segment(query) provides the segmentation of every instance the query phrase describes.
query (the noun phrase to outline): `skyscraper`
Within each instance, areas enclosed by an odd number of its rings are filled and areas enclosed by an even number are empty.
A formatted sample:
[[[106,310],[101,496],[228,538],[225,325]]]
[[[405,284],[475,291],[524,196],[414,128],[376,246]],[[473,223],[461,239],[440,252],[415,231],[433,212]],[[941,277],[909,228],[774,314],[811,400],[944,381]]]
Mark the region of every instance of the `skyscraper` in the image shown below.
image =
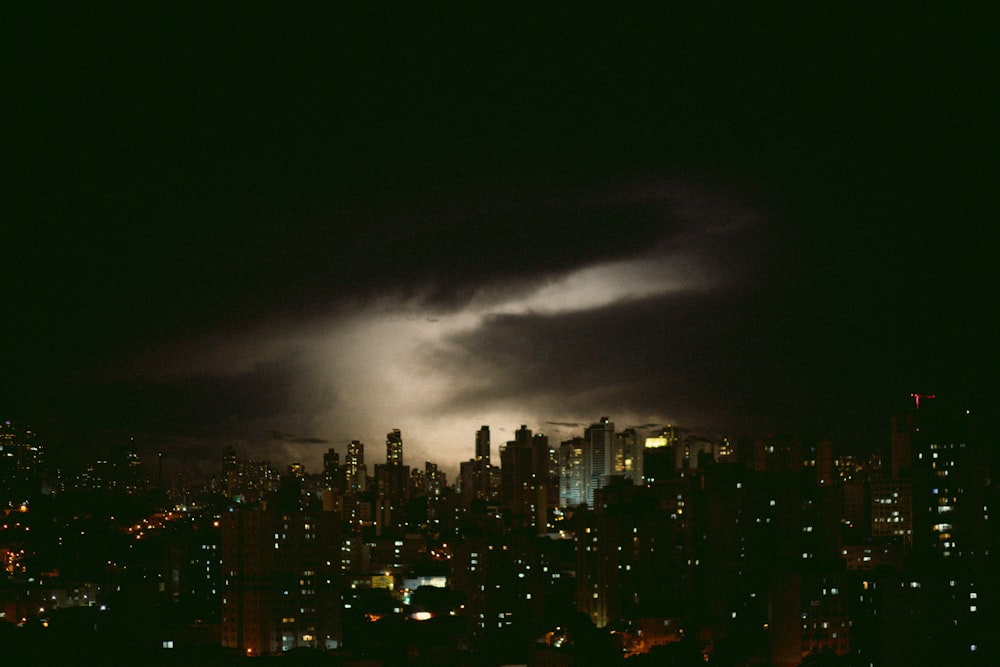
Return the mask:
[[[222,467],[223,473],[236,472],[238,467],[237,462],[237,455],[234,448],[231,446],[225,446],[223,453],[223,462]]]
[[[225,495],[230,498],[234,497],[239,491],[240,485],[240,478],[237,454],[235,450],[232,446],[226,446],[223,452],[222,473]],[[161,468],[161,477],[162,475],[162,453],[158,461]]]
[[[585,454],[585,498],[588,505],[592,507],[596,490],[604,487],[608,482],[608,477],[614,474],[614,450],[615,440],[614,423],[610,421],[608,417],[602,417],[598,422],[593,424],[585,430],[584,440],[586,449]]]
[[[633,484],[640,485],[644,483],[643,475],[644,465],[644,443],[634,428],[627,428],[615,436],[615,451],[614,474],[619,474],[632,481]]]
[[[366,487],[367,470],[364,461],[364,444],[357,440],[353,440],[348,446],[347,454],[345,458],[345,469],[344,473],[345,481],[345,492],[360,492],[365,491]]]
[[[501,449],[501,497],[504,503],[510,505],[514,514],[520,516],[526,514],[530,516],[530,512],[527,507],[528,490],[532,481],[532,449],[531,444],[532,432],[523,424],[515,433],[515,440],[509,441]]]
[[[424,470],[424,490],[428,495],[437,496],[442,494],[446,486],[446,478],[444,472],[440,471],[437,464],[427,461]]]
[[[561,443],[559,451],[559,501],[561,506],[566,507],[579,505],[585,502],[586,498],[584,491],[585,485],[585,440],[579,436]]]
[[[678,446],[679,438],[676,428],[669,425],[657,436],[646,438],[643,455],[643,475],[645,484],[672,479],[675,472],[675,450]]]
[[[990,485],[988,439],[983,438],[978,416],[940,397],[936,402],[924,401],[913,414],[912,441],[914,547],[921,549],[921,555],[972,561],[982,559],[988,552],[988,504],[987,495]]]
[[[339,489],[341,485],[340,482],[340,459],[339,454],[332,446],[323,456],[323,476],[326,489]]]
[[[405,500],[408,494],[409,478],[409,468],[403,465],[403,443],[400,429],[394,429],[386,435],[386,463],[375,465],[375,478],[377,491],[389,501],[391,507],[398,508]]]
[[[397,428],[388,433],[386,437],[386,464],[392,466],[403,466],[403,443],[400,429]]]
[[[532,437],[532,478],[536,491],[536,524],[541,528],[547,521],[548,512],[559,505],[558,452],[549,446],[549,437],[542,433],[535,433]]]
[[[335,649],[342,645],[342,582],[338,572],[340,563],[329,556],[341,551],[340,517],[332,512],[307,513],[270,510],[225,511],[221,519],[221,565],[223,576],[221,632],[221,645],[253,656],[286,651],[294,648]]]
[[[461,464],[462,493],[466,500],[476,499],[485,500],[494,500],[492,479],[495,470],[492,466],[490,452],[491,448],[490,429],[488,425],[483,425],[475,434],[475,457]]]
[[[484,425],[476,432],[475,460],[484,462],[490,464],[490,452],[491,446],[489,425]]]

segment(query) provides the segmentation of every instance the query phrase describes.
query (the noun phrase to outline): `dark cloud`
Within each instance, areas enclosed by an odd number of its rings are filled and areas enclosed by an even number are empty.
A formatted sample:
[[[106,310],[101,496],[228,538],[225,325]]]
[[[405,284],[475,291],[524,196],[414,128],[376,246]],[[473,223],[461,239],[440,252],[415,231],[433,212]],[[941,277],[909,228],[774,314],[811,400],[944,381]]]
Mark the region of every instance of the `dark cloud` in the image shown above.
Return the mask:
[[[329,442],[328,440],[316,437],[308,437],[296,436],[292,434],[275,431],[270,431],[270,435],[272,440],[296,444],[325,444]]]
[[[629,427],[641,431],[654,431],[661,430],[666,427],[666,424],[650,423],[646,423],[644,424],[632,425]]]
[[[448,365],[449,373],[487,379],[478,387],[463,387],[460,396],[451,398],[449,404],[481,405],[514,397],[525,397],[529,402],[561,411],[569,408],[580,414],[596,415],[623,411],[693,417],[722,407],[714,397],[716,387],[740,379],[739,339],[712,325],[735,304],[718,305],[708,313],[703,298],[668,297],[637,304],[618,304],[590,311],[552,315],[504,315],[490,318],[481,329],[452,339],[446,353],[433,360],[438,367]]]
[[[867,380],[848,359],[835,357],[802,365],[824,338],[822,331],[803,336],[794,319],[760,309],[743,294],[665,296],[637,303],[615,304],[595,310],[548,315],[507,315],[490,318],[480,330],[456,336],[433,362],[458,377],[485,378],[479,385],[465,386],[444,401],[449,409],[474,408],[516,397],[535,407],[539,413],[594,415],[661,415],[665,420],[701,431],[734,433],[817,427],[810,419],[832,406],[849,407],[850,386]],[[818,383],[821,389],[803,395],[799,387]],[[578,422],[549,422],[554,425],[574,427]],[[886,359],[886,363],[898,366],[903,359]]]
[[[294,389],[301,375],[300,363],[292,356],[275,361],[263,362],[243,372],[184,375],[180,377],[146,378],[138,377],[98,383],[84,383],[51,399],[51,408],[76,429],[97,430],[109,424],[115,424],[119,430],[181,438],[244,437],[255,428],[268,432],[262,425],[293,411]],[[270,438],[284,440],[286,436],[270,431]]]

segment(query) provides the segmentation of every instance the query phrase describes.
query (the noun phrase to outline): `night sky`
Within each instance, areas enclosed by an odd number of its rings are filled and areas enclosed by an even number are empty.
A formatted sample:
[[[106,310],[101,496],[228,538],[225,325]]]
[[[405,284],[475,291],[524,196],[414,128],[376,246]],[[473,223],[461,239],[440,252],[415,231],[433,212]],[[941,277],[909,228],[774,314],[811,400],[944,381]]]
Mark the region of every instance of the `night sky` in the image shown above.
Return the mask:
[[[523,423],[559,442],[606,415],[620,428],[672,423],[712,437],[787,431],[828,435],[847,450],[879,446],[887,439],[888,415],[912,392],[958,396],[978,409],[997,406],[998,189],[998,43],[986,17],[945,8],[797,9],[770,15],[747,10],[676,14],[571,7],[536,11],[366,8],[355,12],[197,7],[187,10],[147,7],[95,14],[82,7],[3,15],[3,307],[0,416],[36,428],[57,452],[82,456],[133,437],[144,453],[162,449],[193,467],[218,464],[224,444],[281,466],[295,458],[317,471],[321,452],[358,438],[368,444],[369,463],[383,460],[385,432],[402,429],[408,465],[436,460],[454,477],[458,461],[472,456],[475,430],[489,423],[495,447]]]

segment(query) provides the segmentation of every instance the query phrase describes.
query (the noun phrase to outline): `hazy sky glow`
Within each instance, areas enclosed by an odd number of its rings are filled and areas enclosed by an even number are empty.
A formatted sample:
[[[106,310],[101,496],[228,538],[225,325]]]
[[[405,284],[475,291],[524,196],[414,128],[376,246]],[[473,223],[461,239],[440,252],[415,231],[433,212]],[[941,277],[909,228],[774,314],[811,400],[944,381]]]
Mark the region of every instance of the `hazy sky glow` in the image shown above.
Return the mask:
[[[741,261],[726,254],[734,235],[748,234],[747,223],[711,219],[699,209],[696,221],[683,223],[682,231],[628,257],[609,257],[567,270],[517,278],[513,284],[482,283],[462,303],[439,307],[422,295],[392,296],[337,306],[312,318],[253,326],[245,330],[172,345],[156,356],[145,356],[145,376],[153,385],[183,378],[228,377],[235,384],[253,384],[265,369],[286,369],[288,380],[281,403],[261,415],[243,415],[234,431],[249,456],[300,459],[315,469],[326,444],[341,449],[353,438],[367,442],[372,462],[383,459],[384,434],[397,426],[403,430],[408,462],[418,466],[428,459],[443,464],[454,475],[458,461],[471,456],[474,431],[482,424],[492,425],[497,448],[521,424],[550,435],[555,443],[581,433],[583,426],[607,414],[622,426],[667,423],[683,397],[661,396],[648,414],[631,405],[633,389],[641,389],[643,376],[630,377],[624,396],[612,386],[576,386],[572,378],[594,362],[589,347],[577,354],[575,337],[544,338],[539,345],[500,347],[490,336],[521,338],[519,332],[503,333],[515,321],[517,329],[537,329],[554,318],[585,317],[637,304],[657,304],[669,313],[671,298],[687,294],[703,300],[727,286],[716,265]],[[535,372],[518,387],[519,373],[532,368]],[[558,359],[550,359],[547,348],[565,348]],[[612,220],[618,214],[607,201],[604,209]],[[625,337],[621,345],[626,352],[632,343]],[[668,372],[667,368],[647,370],[652,374]]]

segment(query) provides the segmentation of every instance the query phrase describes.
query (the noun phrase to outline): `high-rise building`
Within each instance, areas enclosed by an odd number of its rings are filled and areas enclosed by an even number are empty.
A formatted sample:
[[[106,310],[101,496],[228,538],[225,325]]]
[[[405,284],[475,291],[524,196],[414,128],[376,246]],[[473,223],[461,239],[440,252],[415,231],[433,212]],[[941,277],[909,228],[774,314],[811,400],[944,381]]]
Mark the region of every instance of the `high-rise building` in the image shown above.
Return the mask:
[[[340,517],[332,512],[308,513],[271,510],[242,510],[224,513],[221,520],[222,600],[221,644],[253,656],[286,651],[295,648],[337,649],[342,646],[342,615],[340,562],[330,556],[341,551]]]
[[[400,429],[394,429],[386,435],[386,464],[392,466],[403,466],[403,443]]]
[[[815,467],[817,483],[822,486],[830,485],[834,483],[834,450],[833,443],[828,439],[824,439],[815,444],[815,457],[813,466]]]
[[[595,491],[595,501],[591,510],[576,513],[576,590],[577,610],[586,613],[598,628],[622,619],[646,616],[668,617],[693,608],[691,590],[695,570],[692,566],[694,528],[692,507],[694,485],[691,480],[682,479],[647,487],[634,485],[628,480],[619,478]]]
[[[231,472],[236,472],[238,467],[238,461],[235,449],[231,446],[226,446],[223,451],[223,456],[222,469],[224,474]]]
[[[240,480],[237,455],[235,449],[231,446],[226,446],[223,451],[222,470],[222,483],[224,491],[227,497],[231,498],[239,494]],[[162,478],[162,452],[158,458],[158,463],[160,468],[158,476]]]
[[[112,476],[112,488],[130,495],[141,492],[145,486],[141,471],[141,463],[138,452],[133,443],[126,445],[120,445],[112,448],[110,459]]]
[[[990,487],[989,447],[992,443],[983,437],[978,415],[940,398],[935,401],[924,401],[913,414],[912,442],[914,547],[919,549],[922,555],[934,555],[941,558],[960,559],[969,562],[982,560],[989,552],[988,494]]]
[[[615,435],[615,455],[614,470],[615,474],[623,476],[634,484],[640,485],[644,484],[643,472],[644,468],[644,443],[634,428],[628,428]]]
[[[442,494],[447,484],[445,473],[439,469],[437,464],[427,461],[425,465],[423,478],[424,492],[431,496],[438,496]]]
[[[476,481],[476,474],[477,462],[473,459],[460,462],[458,482],[460,491],[464,502],[468,503],[471,499],[475,498]]]
[[[776,574],[772,577],[770,594],[769,635],[771,662],[775,665],[798,665],[807,655],[821,653],[844,655],[851,651],[851,619],[849,615],[847,578],[845,572],[831,571],[805,573],[789,572]]]
[[[5,459],[10,459],[16,462],[16,449],[18,440],[17,431],[9,419],[0,423],[0,455]]]
[[[765,438],[757,439],[753,445],[753,461],[751,467],[756,470],[775,473],[798,472],[803,469],[803,450],[801,441],[797,438],[785,435],[769,436]]]
[[[365,491],[367,486],[367,469],[364,462],[364,444],[357,440],[352,440],[348,447],[344,465],[345,492],[354,493]]]
[[[515,439],[506,443],[501,449],[501,499],[510,509],[510,514],[515,524],[522,526],[534,526],[540,530],[544,530],[548,523],[549,511],[555,508],[559,502],[558,479],[558,459],[555,451],[549,447],[547,436],[541,433],[534,434],[523,424],[515,433]]]
[[[418,467],[415,467],[409,471],[409,475],[407,497],[412,499],[427,495],[426,470]]]
[[[44,473],[44,449],[34,431],[15,427],[10,421],[0,422],[0,502],[7,500],[19,502],[27,490],[40,488]]]
[[[546,527],[550,512],[559,506],[559,463],[558,452],[550,446],[548,436],[542,433],[537,433],[532,436],[532,482],[536,490],[535,497],[535,505],[536,525],[540,530]]]
[[[890,459],[892,470],[892,478],[897,479],[910,479],[912,471],[913,457],[912,452],[915,414],[912,412],[896,413],[891,416]]]
[[[653,483],[659,481],[665,481],[674,477],[676,468],[676,462],[675,451],[679,445],[679,436],[675,427],[667,426],[659,435],[646,438],[644,446],[643,463],[643,477],[645,483]]]
[[[559,502],[562,507],[576,506],[586,502],[585,490],[585,440],[579,436],[561,443],[559,451],[559,469],[558,473],[559,485]]]
[[[532,473],[533,452],[531,442],[532,432],[523,424],[515,433],[515,439],[506,443],[500,450],[501,466],[501,501],[510,507],[511,514],[517,523],[524,524],[530,523],[533,516],[532,505],[534,487]]]
[[[890,541],[910,548],[913,538],[913,510],[912,485],[909,480],[874,480],[870,481],[871,513],[871,536],[876,539]]]
[[[376,464],[375,471],[375,477],[377,492],[389,500],[391,506],[398,509],[408,496],[410,477],[409,468],[403,465],[403,440],[399,429],[394,429],[386,435],[386,464]]]
[[[340,459],[339,454],[332,446],[323,456],[323,480],[326,489],[340,489],[342,486],[341,482]]]
[[[490,462],[491,445],[489,425],[484,425],[476,432],[475,461],[482,461],[489,465]]]
[[[501,493],[500,468],[491,464],[491,450],[490,429],[488,425],[483,425],[475,434],[475,457],[460,464],[460,482],[462,499],[467,503],[475,499],[491,502],[499,500]]]
[[[607,417],[602,417],[598,422],[593,424],[585,430],[584,436],[586,449],[585,462],[586,467],[585,476],[585,496],[588,506],[593,506],[595,491],[607,485],[609,477],[615,474],[614,464],[615,460],[615,440],[614,423]]]

